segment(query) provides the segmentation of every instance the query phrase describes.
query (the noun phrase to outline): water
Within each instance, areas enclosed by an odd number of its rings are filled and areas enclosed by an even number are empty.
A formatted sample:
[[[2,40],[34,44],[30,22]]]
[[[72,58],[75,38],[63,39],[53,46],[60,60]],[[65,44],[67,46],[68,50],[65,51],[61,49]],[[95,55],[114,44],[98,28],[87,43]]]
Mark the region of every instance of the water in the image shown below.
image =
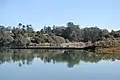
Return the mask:
[[[4,51],[0,51],[0,80],[120,80],[120,54],[97,54],[95,53],[82,50],[2,50]]]

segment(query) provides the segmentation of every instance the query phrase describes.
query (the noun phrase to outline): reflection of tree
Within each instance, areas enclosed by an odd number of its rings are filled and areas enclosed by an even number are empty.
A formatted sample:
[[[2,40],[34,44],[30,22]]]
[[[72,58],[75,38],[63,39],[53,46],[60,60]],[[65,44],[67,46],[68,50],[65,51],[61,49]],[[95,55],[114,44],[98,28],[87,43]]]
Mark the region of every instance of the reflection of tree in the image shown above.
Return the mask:
[[[25,53],[14,53],[11,57],[14,63],[15,62],[19,62],[19,66],[21,66],[23,63],[23,65],[25,64],[29,65],[27,64],[31,64],[31,63],[34,58],[34,55],[30,54],[25,54],[27,53],[23,54]]]
[[[39,58],[43,61],[45,62],[43,63],[48,63],[53,62],[54,64],[59,62],[63,62],[67,63],[68,67],[73,67],[75,65],[80,63],[80,61],[89,62],[96,63],[100,61],[101,60],[112,60],[112,61],[116,60],[120,60],[120,54],[97,54],[95,53],[82,50],[36,50],[38,49],[32,50],[27,50],[23,49],[25,50],[0,50],[0,64],[3,64],[5,62],[18,62],[19,66],[26,65],[24,64],[28,65],[31,64],[34,58],[37,57],[35,58]]]

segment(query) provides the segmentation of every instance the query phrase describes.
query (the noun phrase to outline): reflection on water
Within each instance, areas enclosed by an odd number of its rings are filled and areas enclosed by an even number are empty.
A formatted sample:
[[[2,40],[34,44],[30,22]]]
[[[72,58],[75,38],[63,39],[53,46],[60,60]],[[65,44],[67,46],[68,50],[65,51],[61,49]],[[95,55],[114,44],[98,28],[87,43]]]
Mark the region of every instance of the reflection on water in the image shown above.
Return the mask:
[[[4,64],[5,62],[9,63],[13,63],[17,62],[20,64],[18,64],[20,67],[25,64],[29,65],[33,63],[32,62],[35,58],[40,59],[45,63],[51,63],[55,64],[59,62],[60,62],[64,63],[63,62],[67,63],[67,66],[70,67],[74,67],[74,65],[76,65],[80,63],[82,61],[87,62],[96,63],[102,60],[109,60],[111,61],[120,60],[120,54],[97,54],[95,53],[82,50],[43,50],[37,49],[27,50],[23,49],[25,50],[19,49],[20,50],[15,49],[17,50],[0,50],[0,64]]]
[[[120,75],[119,77],[120,71],[120,63],[119,58],[120,60],[120,54],[99,54],[82,50],[39,50],[36,49],[28,50],[23,49],[25,50],[19,49],[21,50],[1,50],[0,53],[0,80],[81,80],[120,80]]]

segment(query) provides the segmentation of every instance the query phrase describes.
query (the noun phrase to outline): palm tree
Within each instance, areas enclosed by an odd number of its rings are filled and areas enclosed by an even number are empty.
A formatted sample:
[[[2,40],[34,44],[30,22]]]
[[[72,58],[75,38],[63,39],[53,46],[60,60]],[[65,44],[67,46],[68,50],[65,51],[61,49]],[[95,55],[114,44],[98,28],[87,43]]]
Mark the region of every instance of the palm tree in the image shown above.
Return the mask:
[[[23,23],[19,23],[18,25],[19,29],[21,28],[22,24]]]

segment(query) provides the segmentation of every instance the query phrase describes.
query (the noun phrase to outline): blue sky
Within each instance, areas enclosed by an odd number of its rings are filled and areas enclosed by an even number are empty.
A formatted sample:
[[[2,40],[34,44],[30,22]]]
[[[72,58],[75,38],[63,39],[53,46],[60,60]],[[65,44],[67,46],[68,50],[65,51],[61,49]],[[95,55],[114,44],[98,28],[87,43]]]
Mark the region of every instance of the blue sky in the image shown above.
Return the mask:
[[[100,28],[106,28],[110,30],[113,29],[115,30],[120,29],[120,0],[0,0],[0,25],[7,25],[5,26],[11,25],[15,26],[16,25],[20,22],[24,24],[32,24],[35,29],[39,29],[45,26],[50,25],[50,26],[55,25],[66,25],[67,22],[71,21],[75,23],[76,24],[80,24],[80,27],[93,26],[97,26]]]

